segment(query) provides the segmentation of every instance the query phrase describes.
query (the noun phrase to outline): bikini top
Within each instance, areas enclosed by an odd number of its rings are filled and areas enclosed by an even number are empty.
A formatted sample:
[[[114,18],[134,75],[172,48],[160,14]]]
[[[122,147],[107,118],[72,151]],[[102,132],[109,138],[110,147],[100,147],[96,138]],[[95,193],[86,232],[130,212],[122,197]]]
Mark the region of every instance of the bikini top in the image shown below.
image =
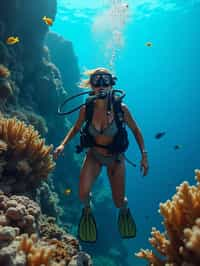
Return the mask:
[[[118,130],[117,125],[115,121],[115,119],[113,119],[111,123],[109,123],[107,127],[100,131],[96,129],[92,123],[91,122],[88,128],[89,133],[94,137],[98,136],[99,135],[109,136],[112,137],[116,134]]]

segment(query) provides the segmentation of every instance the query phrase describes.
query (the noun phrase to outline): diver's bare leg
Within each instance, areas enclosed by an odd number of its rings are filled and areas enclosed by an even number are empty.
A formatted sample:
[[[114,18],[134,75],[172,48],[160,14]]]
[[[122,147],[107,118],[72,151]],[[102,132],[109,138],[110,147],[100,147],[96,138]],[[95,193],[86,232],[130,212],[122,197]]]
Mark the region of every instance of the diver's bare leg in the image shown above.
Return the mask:
[[[126,238],[131,238],[136,236],[136,225],[134,220],[128,207],[128,201],[126,197],[125,196],[125,167],[124,158],[123,158],[120,163],[114,162],[109,167],[108,165],[107,170],[112,189],[113,198],[115,205],[119,208],[118,225],[118,229],[121,236],[121,237]]]
[[[120,163],[116,162],[114,162],[109,166],[107,166],[107,172],[111,186],[112,192],[113,201],[114,201],[116,207],[119,208],[124,207],[122,206],[127,205],[127,199],[125,196],[125,165],[124,158],[122,158]]]
[[[90,197],[89,196],[91,189],[92,186],[95,180],[99,174],[101,170],[101,165],[93,156],[91,152],[91,150],[90,149],[84,159],[82,167],[80,174],[79,193],[80,200],[84,203],[85,206],[88,206],[89,204]]]

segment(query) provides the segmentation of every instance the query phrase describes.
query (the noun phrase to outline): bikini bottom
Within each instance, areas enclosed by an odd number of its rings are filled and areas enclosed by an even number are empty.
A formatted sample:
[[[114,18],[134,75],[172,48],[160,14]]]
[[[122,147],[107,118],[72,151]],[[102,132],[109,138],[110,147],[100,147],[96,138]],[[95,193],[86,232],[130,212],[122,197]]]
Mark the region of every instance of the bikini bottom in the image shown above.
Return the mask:
[[[110,155],[104,155],[99,152],[94,148],[91,148],[91,152],[94,157],[97,161],[103,165],[108,166],[110,165],[115,161],[119,163],[120,163],[123,158],[124,158],[124,154],[122,153]]]

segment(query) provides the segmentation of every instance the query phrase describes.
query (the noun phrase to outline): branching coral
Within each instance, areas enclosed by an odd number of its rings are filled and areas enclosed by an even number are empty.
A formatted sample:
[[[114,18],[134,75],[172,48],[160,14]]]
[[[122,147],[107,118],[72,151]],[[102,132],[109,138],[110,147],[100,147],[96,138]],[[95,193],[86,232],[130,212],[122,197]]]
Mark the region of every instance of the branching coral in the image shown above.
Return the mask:
[[[172,201],[168,200],[164,203],[160,204],[160,212],[164,219],[164,224],[166,231],[163,235],[157,230],[153,228],[151,233],[153,237],[149,239],[150,244],[164,257],[161,258],[151,251],[142,249],[137,253],[135,255],[140,258],[145,258],[154,266],[158,266],[169,265],[173,266],[177,265],[179,266],[183,265],[198,266],[200,265],[200,170],[195,170],[197,185],[195,186],[190,186],[188,182],[184,182],[179,186],[177,188],[177,193],[172,197]]]
[[[77,251],[72,254],[69,251],[68,253],[69,247],[66,243],[55,238],[53,239],[47,239],[43,238],[39,240],[35,234],[32,234],[29,238],[29,236],[25,234],[20,236],[19,235],[20,242],[18,247],[18,251],[22,250],[26,255],[27,261],[27,266],[37,266],[44,265],[49,266],[60,265],[58,266],[64,265],[68,265],[73,255],[74,256],[77,252]]]
[[[28,235],[23,235],[21,241],[20,241],[18,250],[20,251],[21,250],[26,254],[27,260],[27,266],[38,266],[43,265],[48,266],[52,264],[50,264],[51,256],[53,249],[52,247],[45,247],[40,245],[38,241],[37,243],[37,239],[36,235],[31,235],[31,237],[28,237]]]
[[[30,184],[31,189],[35,186],[39,185],[41,179],[46,179],[50,171],[54,168],[55,164],[52,159],[52,155],[50,153],[53,147],[45,145],[45,140],[40,138],[38,131],[34,130],[32,125],[27,126],[24,122],[20,121],[15,118],[9,119],[0,116],[0,133],[1,147],[1,152],[4,151],[0,159],[7,162],[2,173],[3,178],[7,181],[12,178],[16,179],[11,183],[17,183],[19,190],[20,188],[20,180],[22,181],[24,190],[24,184],[28,187]],[[16,187],[12,186],[12,190]]]

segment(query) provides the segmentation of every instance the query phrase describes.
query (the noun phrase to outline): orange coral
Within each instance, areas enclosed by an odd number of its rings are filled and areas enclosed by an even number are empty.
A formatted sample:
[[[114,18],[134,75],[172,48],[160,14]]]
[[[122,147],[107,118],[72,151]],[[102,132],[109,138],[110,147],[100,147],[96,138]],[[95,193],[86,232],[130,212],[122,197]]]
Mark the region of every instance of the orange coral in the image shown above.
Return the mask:
[[[153,266],[174,265],[186,265],[195,266],[200,265],[200,170],[195,170],[197,185],[195,186],[190,186],[187,182],[183,182],[177,189],[177,193],[172,197],[172,201],[168,200],[164,203],[160,203],[160,212],[164,219],[164,224],[166,231],[163,235],[157,230],[153,228],[151,233],[153,237],[148,240],[151,244],[164,258],[160,258],[151,251],[142,249],[137,253],[135,255],[140,258],[144,258],[148,260]]]
[[[23,163],[20,163],[20,167],[18,164],[18,170],[25,167],[24,172],[28,173],[27,172],[27,167],[30,168],[28,172],[30,176],[30,179],[42,178],[46,178],[51,170],[54,168],[55,164],[52,159],[52,155],[50,153],[53,147],[52,145],[49,146],[45,145],[45,140],[40,138],[38,131],[34,130],[33,126],[30,125],[28,126],[23,122],[15,118],[9,119],[3,118],[5,117],[0,117],[0,139],[6,143],[8,151],[10,156],[9,161],[15,160],[17,162],[23,160]]]
[[[43,241],[38,240],[37,236],[33,233],[30,237],[26,234],[19,236],[20,241],[18,247],[18,251],[22,251],[26,254],[27,262],[27,266],[38,266],[45,265],[43,266],[64,265],[68,265],[68,264],[71,259],[70,254],[67,253],[67,248],[63,242],[56,239],[43,239]]]
[[[10,70],[9,72],[8,67],[7,69],[4,65],[0,64],[0,78],[8,78],[10,75]]]
[[[27,259],[27,266],[37,266],[44,265],[49,266],[52,252],[52,247],[43,247],[37,242],[37,238],[35,235],[31,235],[30,239],[28,236],[29,235],[23,235],[23,236],[19,244],[19,246],[18,250],[22,250],[26,255]]]

